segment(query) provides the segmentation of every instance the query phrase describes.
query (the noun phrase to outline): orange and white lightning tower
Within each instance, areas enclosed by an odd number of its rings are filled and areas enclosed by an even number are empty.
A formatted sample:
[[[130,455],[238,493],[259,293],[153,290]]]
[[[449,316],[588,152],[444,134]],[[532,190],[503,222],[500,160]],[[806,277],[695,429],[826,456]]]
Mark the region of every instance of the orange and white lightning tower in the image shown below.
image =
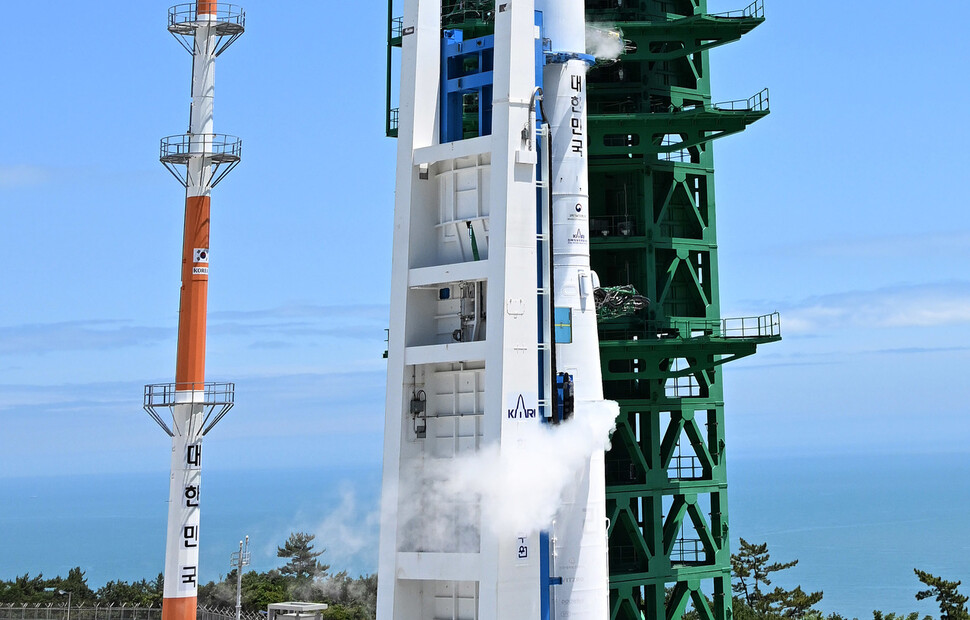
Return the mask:
[[[213,107],[215,59],[244,32],[246,14],[237,6],[212,0],[199,0],[169,8],[168,29],[193,56],[191,113],[188,133],[164,138],[161,142],[161,161],[186,189],[179,323],[175,383],[145,386],[144,408],[172,438],[171,471],[164,582],[163,620],[195,620],[199,563],[202,439],[234,405],[234,386],[230,383],[205,383],[207,289],[209,274],[210,195],[212,190],[240,161],[241,141],[236,137],[213,133]]]

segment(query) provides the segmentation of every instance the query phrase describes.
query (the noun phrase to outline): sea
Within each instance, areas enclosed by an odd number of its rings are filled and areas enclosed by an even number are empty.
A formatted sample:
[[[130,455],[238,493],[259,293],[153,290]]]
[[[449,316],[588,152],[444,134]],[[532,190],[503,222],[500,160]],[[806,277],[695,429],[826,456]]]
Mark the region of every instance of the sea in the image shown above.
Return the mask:
[[[939,615],[933,601],[916,602],[914,595],[921,587],[912,570],[917,567],[952,580],[964,580],[963,593],[970,591],[970,457],[957,454],[831,455],[806,458],[734,458],[729,465],[729,508],[732,545],[736,550],[738,537],[754,543],[767,542],[773,561],[799,560],[798,566],[778,574],[771,585],[825,592],[818,609],[852,618],[871,619],[873,610]],[[65,575],[71,567],[82,566],[93,589],[111,580],[154,579],[163,565],[168,474],[156,472],[90,476],[0,478],[0,580],[25,574]],[[251,569],[266,570],[282,565],[275,551],[292,531],[316,533],[315,546],[332,571],[345,570],[353,576],[376,572],[380,476],[379,466],[352,468],[205,472],[203,490],[201,580],[218,580],[229,571],[230,555],[246,535],[250,536]]]

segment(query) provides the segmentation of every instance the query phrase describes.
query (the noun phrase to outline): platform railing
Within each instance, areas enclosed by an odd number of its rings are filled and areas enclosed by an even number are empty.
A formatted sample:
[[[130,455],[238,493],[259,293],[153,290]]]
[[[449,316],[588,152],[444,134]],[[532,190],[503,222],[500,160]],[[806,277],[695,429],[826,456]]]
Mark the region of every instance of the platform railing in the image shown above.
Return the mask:
[[[392,17],[390,24],[390,35],[391,39],[397,39],[403,37],[403,17]]]
[[[668,477],[672,480],[700,480],[706,477],[704,468],[697,456],[693,455],[676,455],[672,457],[671,462],[667,469]]]
[[[764,18],[765,12],[764,0],[756,0],[743,9],[712,14],[713,17],[740,19],[738,18]]]
[[[700,539],[690,539],[682,538],[674,541],[673,547],[670,556],[671,563],[686,564],[699,564],[707,562],[707,555],[703,543]]]
[[[592,238],[627,237],[633,237],[643,234],[641,228],[637,219],[631,216],[625,215],[617,215],[615,216],[600,216],[591,218],[590,223],[590,234]]]
[[[203,9],[210,11],[213,6],[215,10],[215,21],[224,24],[232,24],[240,28],[245,28],[246,15],[244,10],[238,5],[223,2],[219,0],[209,3],[201,2]],[[198,3],[194,2],[175,5],[168,10],[169,28],[176,28],[185,24],[195,24],[205,20],[200,20],[198,13]]]
[[[726,111],[764,112],[769,110],[769,89],[766,88],[749,98],[716,103],[712,106],[715,110]]]
[[[779,312],[758,316],[724,318],[720,320],[695,318],[673,318],[662,321],[647,321],[636,327],[617,327],[603,326],[600,331],[601,340],[632,340],[647,339],[652,340],[687,339],[709,337],[724,339],[761,339],[781,337],[781,320]]]

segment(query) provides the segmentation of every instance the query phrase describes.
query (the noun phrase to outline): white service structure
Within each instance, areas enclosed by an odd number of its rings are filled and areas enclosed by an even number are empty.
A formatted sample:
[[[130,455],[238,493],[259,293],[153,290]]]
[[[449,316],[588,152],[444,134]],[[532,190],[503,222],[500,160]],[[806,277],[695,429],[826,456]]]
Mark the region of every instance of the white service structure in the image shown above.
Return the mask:
[[[385,437],[377,620],[606,620],[609,614],[607,538],[603,452],[595,449],[588,463],[564,489],[555,518],[532,531],[504,531],[489,526],[489,516],[517,506],[493,506],[440,492],[437,483],[484,450],[524,451],[537,426],[559,419],[564,397],[557,395],[557,378],[575,386],[575,417],[604,410],[594,302],[595,274],[590,270],[587,167],[585,18],[583,0],[504,0],[495,3],[490,73],[490,123],[483,136],[443,139],[448,89],[455,86],[447,74],[441,0],[405,0],[404,4]],[[471,54],[482,40],[462,42]]]

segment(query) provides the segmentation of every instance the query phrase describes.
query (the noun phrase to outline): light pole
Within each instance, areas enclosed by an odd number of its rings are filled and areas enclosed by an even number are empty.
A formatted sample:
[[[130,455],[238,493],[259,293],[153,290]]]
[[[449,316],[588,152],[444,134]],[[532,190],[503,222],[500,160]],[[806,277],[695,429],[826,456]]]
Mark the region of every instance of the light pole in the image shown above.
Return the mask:
[[[248,534],[245,539],[245,546],[242,540],[239,544],[239,551],[231,553],[230,562],[230,568],[237,568],[236,612],[236,620],[241,620],[241,589],[242,567],[250,565],[249,538]]]
[[[70,620],[71,602],[72,592],[62,590],[58,590],[57,593],[61,595],[68,594],[67,612],[67,616],[66,620]]]

